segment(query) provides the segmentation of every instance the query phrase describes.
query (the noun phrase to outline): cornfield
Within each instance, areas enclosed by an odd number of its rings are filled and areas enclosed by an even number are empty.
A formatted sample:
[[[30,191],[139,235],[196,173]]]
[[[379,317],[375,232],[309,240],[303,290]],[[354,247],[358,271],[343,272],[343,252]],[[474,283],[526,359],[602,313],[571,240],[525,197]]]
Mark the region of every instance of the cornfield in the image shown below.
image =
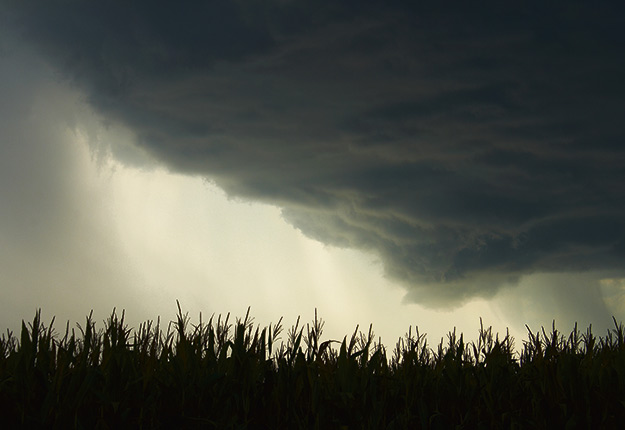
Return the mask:
[[[193,325],[178,305],[177,319],[161,329],[160,321],[143,323],[133,331],[114,310],[98,331],[90,313],[85,323],[71,330],[68,322],[62,337],[53,328],[54,320],[45,328],[38,311],[30,325],[23,322],[19,339],[8,331],[0,340],[0,405],[4,428],[57,428],[114,429],[130,427],[141,429],[172,428],[245,429],[349,429],[620,428],[625,420],[625,331],[621,323],[601,337],[593,335],[590,328],[581,333],[576,326],[567,337],[556,330],[531,332],[518,353],[509,333],[501,338],[482,326],[477,341],[466,342],[453,331],[435,348],[428,346],[425,336],[412,329],[390,351],[375,340],[371,326],[366,334],[357,329],[341,341],[322,340],[323,320],[316,318],[304,327],[298,322],[283,335],[282,322],[260,329],[249,315],[230,323],[229,315]]]

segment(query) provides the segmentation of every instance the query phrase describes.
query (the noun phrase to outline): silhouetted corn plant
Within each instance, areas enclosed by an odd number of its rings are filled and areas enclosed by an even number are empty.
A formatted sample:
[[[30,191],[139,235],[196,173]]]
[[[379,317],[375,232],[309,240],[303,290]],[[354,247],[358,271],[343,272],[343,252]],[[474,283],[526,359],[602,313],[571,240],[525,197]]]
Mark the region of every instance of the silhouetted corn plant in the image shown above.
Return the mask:
[[[22,323],[19,338],[8,332],[0,338],[0,406],[5,428],[255,428],[432,429],[467,428],[620,428],[625,416],[625,329],[614,320],[615,328],[597,338],[589,328],[581,334],[577,327],[566,337],[553,326],[551,332],[528,330],[528,337],[519,353],[515,352],[514,341],[508,333],[502,338],[481,324],[476,342],[468,342],[454,330],[434,348],[429,348],[425,335],[412,328],[397,342],[389,358],[381,341],[376,342],[372,326],[365,334],[357,330],[340,341],[322,339],[324,322],[316,316],[311,324],[301,325],[299,319],[281,341],[282,320],[266,328],[257,327],[249,314],[231,324],[229,315],[193,324],[178,304],[178,316],[163,330],[159,321],[143,323],[134,331],[114,311],[98,331],[91,313],[77,331],[67,324],[62,338],[53,329],[53,321],[45,328],[37,311],[31,324]]]

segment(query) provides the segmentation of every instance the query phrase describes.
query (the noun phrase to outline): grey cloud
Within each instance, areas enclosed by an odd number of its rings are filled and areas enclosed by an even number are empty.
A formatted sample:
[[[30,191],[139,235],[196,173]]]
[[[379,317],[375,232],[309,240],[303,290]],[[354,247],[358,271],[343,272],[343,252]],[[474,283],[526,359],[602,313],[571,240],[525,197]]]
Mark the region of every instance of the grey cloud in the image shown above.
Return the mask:
[[[47,2],[45,9],[13,3],[13,21],[52,64],[67,73],[103,115],[132,129],[139,145],[173,169],[209,177],[233,195],[277,204],[284,208],[284,217],[306,234],[329,244],[375,251],[380,257],[389,276],[405,284],[411,300],[436,306],[453,305],[476,296],[488,297],[528,273],[608,269],[624,271],[625,190],[623,113],[625,58],[622,54],[625,38],[619,18],[620,11],[572,2],[560,7],[531,1],[508,9],[495,2],[488,8],[428,6],[412,6],[402,2],[321,2],[225,2],[208,6],[171,9],[159,3],[125,5],[110,2],[97,6]]]
[[[542,326],[548,328],[555,321],[557,329],[565,333],[573,329],[575,322],[582,331],[592,323],[593,334],[605,333],[606,329],[614,329],[614,324],[610,315],[623,310],[611,302],[622,300],[622,292],[617,285],[610,286],[602,285],[600,280],[610,278],[613,274],[607,272],[590,271],[583,273],[556,273],[531,275],[522,279],[514,289],[504,287],[498,294],[496,304],[504,312],[513,326],[519,326],[528,325],[534,333]]]

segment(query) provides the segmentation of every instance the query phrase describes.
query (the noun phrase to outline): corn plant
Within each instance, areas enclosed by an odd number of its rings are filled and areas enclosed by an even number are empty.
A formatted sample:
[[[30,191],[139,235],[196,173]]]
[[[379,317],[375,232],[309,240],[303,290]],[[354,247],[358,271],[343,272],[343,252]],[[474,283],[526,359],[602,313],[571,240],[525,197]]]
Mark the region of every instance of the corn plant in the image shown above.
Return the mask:
[[[436,347],[430,347],[424,334],[411,327],[388,354],[370,326],[366,332],[356,331],[340,340],[323,339],[323,321],[316,315],[310,324],[297,323],[283,334],[282,319],[266,328],[256,326],[248,308],[244,318],[231,321],[229,314],[193,323],[179,306],[176,319],[162,327],[161,320],[143,322],[136,330],[125,325],[125,313],[117,314],[115,310],[99,329],[89,313],[84,324],[66,325],[62,336],[53,329],[54,319],[46,327],[37,311],[31,323],[22,323],[19,337],[8,331],[0,339],[0,408],[6,428],[180,428],[259,429],[267,428],[338,429],[557,428],[619,428],[625,417],[625,328],[618,323],[602,337],[594,335],[590,327],[583,333],[576,327],[566,336],[555,327],[533,333],[528,327],[528,338],[517,353],[510,333],[502,337],[481,325],[476,341],[468,342],[453,329]]]

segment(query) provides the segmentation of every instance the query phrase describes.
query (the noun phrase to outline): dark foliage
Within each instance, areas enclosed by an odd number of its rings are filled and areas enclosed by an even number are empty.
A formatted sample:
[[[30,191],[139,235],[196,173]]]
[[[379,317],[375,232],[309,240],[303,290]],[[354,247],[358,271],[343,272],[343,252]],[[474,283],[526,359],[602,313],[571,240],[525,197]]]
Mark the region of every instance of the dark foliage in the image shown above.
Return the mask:
[[[163,331],[158,323],[146,322],[136,330],[129,329],[114,311],[101,330],[97,330],[91,314],[77,332],[68,325],[62,338],[41,323],[39,311],[30,325],[23,324],[19,339],[9,332],[0,339],[0,405],[4,428],[113,428],[324,429],[337,429],[564,428],[618,428],[625,420],[625,333],[622,323],[602,337],[595,337],[589,329],[581,334],[576,327],[567,338],[553,328],[551,333],[529,333],[520,353],[516,353],[511,336],[500,338],[482,327],[477,341],[468,343],[454,332],[434,350],[428,346],[424,335],[409,331],[389,355],[383,345],[375,342],[371,327],[367,334],[356,331],[341,341],[321,341],[323,322],[317,318],[306,327],[294,326],[279,345],[282,323],[264,328],[255,327],[249,315],[231,325],[228,317],[192,325],[179,309],[178,318]]]

